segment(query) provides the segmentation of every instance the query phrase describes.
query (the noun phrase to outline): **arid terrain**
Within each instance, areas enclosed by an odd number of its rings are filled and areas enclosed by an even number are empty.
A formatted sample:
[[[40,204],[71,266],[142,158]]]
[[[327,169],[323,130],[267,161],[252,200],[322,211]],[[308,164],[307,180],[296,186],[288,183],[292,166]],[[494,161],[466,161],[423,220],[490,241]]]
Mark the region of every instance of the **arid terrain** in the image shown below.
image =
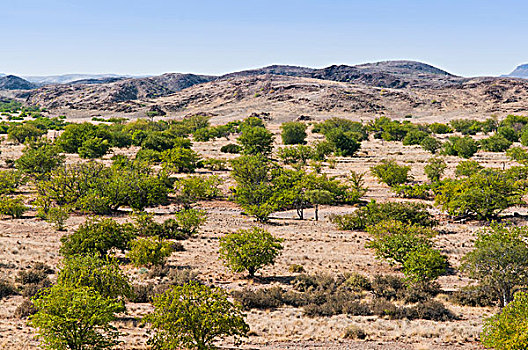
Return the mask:
[[[121,80],[99,84],[59,84],[2,94],[45,109],[48,116],[65,115],[67,121],[90,121],[92,117],[146,118],[147,110],[163,111],[154,120],[182,119],[185,115],[209,115],[212,126],[243,119],[255,113],[264,114],[266,127],[275,134],[275,151],[283,146],[280,141],[280,123],[293,120],[320,121],[334,116],[357,121],[367,121],[382,116],[418,123],[446,122],[459,118],[485,119],[495,115],[500,120],[509,114],[528,115],[528,80],[512,78],[460,78],[432,67],[395,68],[390,65],[356,66],[346,69],[289,69],[278,67],[232,74],[218,78],[190,75],[166,75],[159,77]],[[436,246],[446,255],[455,272],[438,279],[443,292],[437,296],[459,319],[450,321],[396,320],[375,316],[353,316],[307,317],[302,309],[289,306],[268,310],[251,310],[246,312],[251,331],[241,348],[253,349],[484,349],[478,341],[483,319],[497,312],[497,308],[459,306],[450,301],[449,294],[472,282],[456,270],[463,255],[472,249],[473,233],[486,223],[477,221],[455,221],[429,201],[400,198],[371,174],[369,169],[386,158],[411,167],[415,181],[426,181],[424,166],[431,155],[419,146],[403,146],[401,142],[375,139],[371,136],[354,157],[335,157],[335,164],[324,162],[322,172],[343,180],[352,171],[364,174],[368,190],[362,201],[421,201],[432,205],[430,210],[440,222]],[[404,276],[397,268],[376,258],[372,250],[365,247],[370,235],[360,231],[340,231],[328,218],[330,214],[343,214],[356,210],[356,206],[320,206],[320,222],[313,221],[313,209],[307,209],[305,220],[298,220],[294,210],[274,213],[268,223],[258,223],[228,198],[234,182],[229,172],[198,169],[197,174],[216,174],[226,181],[222,186],[224,199],[198,202],[195,207],[207,210],[207,220],[196,235],[181,242],[186,250],[173,253],[166,265],[171,269],[191,269],[203,283],[221,287],[229,291],[279,286],[288,290],[296,273],[289,271],[292,264],[302,265],[306,273],[335,275],[356,272],[371,277],[378,273]],[[19,272],[39,261],[56,269],[60,266],[60,236],[73,232],[88,217],[75,212],[66,222],[67,231],[60,232],[38,217],[33,206],[21,219],[0,219],[0,276],[12,280]],[[264,228],[284,241],[284,250],[274,265],[265,267],[254,280],[228,270],[218,258],[219,236],[255,225]],[[0,299],[0,349],[38,349],[35,331],[13,313],[24,298],[19,295]],[[147,349],[148,329],[139,319],[153,308],[147,303],[127,303],[128,311],[116,324],[125,335],[119,349]],[[220,152],[221,146],[234,142],[234,137],[202,142],[193,141],[193,148],[205,159],[230,159],[238,156]],[[506,168],[515,164],[505,154],[480,151],[471,158],[486,167]],[[1,142],[0,166],[7,169],[9,160],[17,159],[25,147],[6,139]],[[158,283],[160,277],[151,277],[146,269],[124,264],[123,268],[135,284]],[[367,333],[365,340],[348,340],[343,337],[345,330],[353,324]],[[172,216],[175,204],[147,209],[155,214],[158,222]],[[448,166],[445,177],[453,176],[461,157],[445,156]],[[102,160],[108,165],[113,154],[135,155],[138,146],[125,149],[115,149]],[[127,210],[111,216],[120,222],[129,220]],[[324,139],[322,135],[308,132],[308,144]],[[524,207],[506,210],[505,215],[527,212]],[[67,154],[67,163],[79,162],[78,154]],[[32,190],[27,185],[22,194],[32,196]],[[228,340],[221,344],[229,349],[235,346]],[[519,225],[524,225],[524,217],[517,218]],[[444,141],[449,135],[438,135]]]

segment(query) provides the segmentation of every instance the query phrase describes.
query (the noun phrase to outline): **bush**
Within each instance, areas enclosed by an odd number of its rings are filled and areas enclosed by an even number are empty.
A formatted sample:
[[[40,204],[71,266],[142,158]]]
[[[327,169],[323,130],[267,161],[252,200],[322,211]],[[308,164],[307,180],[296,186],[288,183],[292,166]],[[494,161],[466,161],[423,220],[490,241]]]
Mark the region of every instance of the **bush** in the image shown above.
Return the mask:
[[[69,218],[70,214],[70,209],[67,207],[50,207],[46,215],[46,221],[54,225],[55,229],[58,231],[62,231],[66,230],[64,225],[67,219]]]
[[[505,172],[489,169],[472,175],[466,178],[446,181],[438,188],[435,202],[438,204],[451,215],[463,215],[488,220],[497,217],[501,212],[510,207],[521,203],[522,196],[524,195],[524,191],[523,187]]]
[[[429,300],[422,303],[419,303],[411,308],[416,312],[416,318],[420,319],[431,320],[440,322],[449,321],[457,318],[456,316],[439,301]]]
[[[471,160],[467,160],[469,161],[463,161],[459,163],[456,167],[455,174],[458,177],[464,176],[468,176],[468,177],[480,172],[484,167],[480,165],[477,161]]]
[[[307,161],[315,158],[315,151],[313,147],[302,145],[298,145],[296,146],[280,148],[278,151],[278,157],[283,160],[284,164],[297,164],[306,165]]]
[[[384,275],[375,275],[371,285],[373,293],[376,298],[390,300],[397,299],[400,294],[406,289],[405,285],[402,279],[396,276],[390,275],[382,276]]]
[[[354,291],[356,292],[367,291],[371,290],[372,286],[370,280],[365,276],[357,273],[353,273],[346,277],[347,278],[345,282],[346,286],[350,288]]]
[[[386,220],[397,220],[411,225],[413,224],[428,227],[436,226],[436,222],[432,217],[427,210],[427,206],[419,203],[399,203],[395,202],[379,203],[372,201],[370,203],[350,214],[338,215],[331,216],[330,220],[337,225],[340,230],[362,230],[369,226],[375,225],[380,222]]]
[[[8,296],[14,295],[18,294],[16,289],[14,285],[10,282],[5,279],[0,279],[0,299],[2,299]]]
[[[135,267],[147,266],[149,267],[157,265],[163,265],[168,257],[172,254],[173,250],[172,243],[159,238],[151,237],[144,238],[138,238],[130,242],[130,250],[126,255],[132,262]]]
[[[16,168],[21,172],[30,176],[37,178],[44,176],[63,164],[65,157],[59,153],[59,148],[56,146],[48,142],[41,142],[39,143],[33,143],[28,145],[23,151],[22,156],[15,161]]]
[[[506,306],[512,299],[516,287],[520,286],[524,286],[528,284],[528,245],[525,240],[528,234],[528,229],[525,227],[513,227],[509,228],[495,224],[488,228],[483,229],[477,233],[474,250],[465,255],[462,260],[462,270],[467,273],[470,277],[477,280],[481,286],[491,289],[493,291],[493,295],[498,296],[502,306]]]
[[[403,138],[402,143],[405,146],[416,145],[420,145],[423,141],[425,139],[429,136],[429,133],[421,130],[415,129],[413,129],[408,132],[407,133],[405,137]]]
[[[97,137],[91,138],[84,141],[81,146],[78,150],[78,153],[81,158],[91,159],[95,158],[99,158],[107,154],[110,148],[110,145],[108,141]]]
[[[354,326],[350,326],[345,329],[344,338],[358,340],[356,339],[362,340],[366,338],[367,337],[367,333],[363,330],[357,326],[352,325]]]
[[[38,329],[39,336],[48,348],[81,349],[86,348],[103,349],[112,348],[118,344],[119,332],[110,323],[116,320],[115,314],[123,309],[121,303],[103,297],[97,292],[87,287],[74,288],[70,286],[56,285],[34,300],[35,307],[38,311],[30,319],[30,325]]]
[[[23,215],[29,208],[23,204],[23,200],[20,196],[15,198],[4,196],[0,196],[0,214],[5,215],[11,216],[11,218],[21,218]]]
[[[480,142],[481,148],[486,151],[491,152],[503,152],[510,148],[513,142],[505,138],[501,135],[500,134],[496,134],[488,138],[484,139],[483,138]]]
[[[27,123],[21,123],[13,124],[9,127],[8,132],[8,138],[21,144],[27,141],[39,138],[48,132],[46,130],[42,130],[32,124],[25,122]]]
[[[88,255],[97,254],[101,256],[106,256],[114,248],[123,251],[128,248],[128,243],[136,236],[130,224],[119,224],[114,220],[107,218],[91,218],[79,226],[77,230],[72,234],[61,237],[61,241],[62,245],[59,252],[66,257],[77,255]]]
[[[240,135],[237,140],[242,147],[243,153],[249,155],[254,155],[261,154],[265,156],[269,155],[272,151],[273,147],[273,141],[274,139],[273,134],[263,127],[249,127],[242,129],[241,135]]]
[[[203,160],[203,167],[212,171],[223,171],[228,170],[227,165],[227,160],[223,159],[219,159],[210,158]]]
[[[242,147],[236,144],[231,144],[233,143],[229,144],[228,144],[221,147],[220,151],[224,153],[238,154],[239,153],[242,151]]]
[[[427,184],[404,184],[392,186],[391,190],[395,192],[396,195],[403,198],[424,199],[430,199],[433,195],[433,185],[425,183]]]
[[[123,299],[131,296],[131,286],[128,278],[121,270],[116,261],[108,258],[103,259],[97,256],[73,256],[63,260],[63,267],[59,272],[57,278],[59,284],[76,288],[81,287],[88,287],[98,292],[102,297],[110,299]]]
[[[495,306],[499,298],[494,290],[489,287],[477,285],[478,286],[470,286],[464,287],[458,290],[453,293],[450,299],[451,302],[457,304],[464,306],[479,307],[488,307]]]
[[[420,145],[424,150],[429,152],[432,154],[436,154],[436,151],[442,147],[442,143],[434,137],[430,136],[426,136],[421,142]]]
[[[346,132],[341,129],[335,129],[326,133],[326,138],[328,142],[335,151],[336,154],[345,157],[351,157],[360,149],[361,145],[357,138],[357,134],[353,132]]]
[[[434,133],[437,134],[444,134],[451,133],[454,131],[453,130],[449,125],[440,123],[433,123],[429,125],[430,130]]]
[[[447,167],[447,165],[444,159],[442,158],[433,157],[428,160],[428,161],[425,167],[424,166],[424,171],[426,175],[431,182],[438,182],[444,173]]]
[[[279,287],[266,288],[268,289],[261,288],[254,291],[248,288],[246,288],[240,291],[234,291],[232,294],[235,300],[240,303],[245,310],[256,309],[266,309],[266,310],[278,308],[284,304],[282,296],[283,290]]]
[[[176,147],[165,151],[161,153],[162,163],[163,169],[169,172],[178,173],[192,173],[195,169],[199,167],[200,156],[197,153],[190,149],[180,147]]]
[[[25,299],[24,299],[21,304],[19,304],[15,310],[14,315],[16,317],[20,319],[24,318],[28,318],[29,316],[34,315],[37,311],[37,310],[34,306],[33,302],[29,300]]]
[[[469,136],[464,137],[462,138],[457,136],[453,136],[448,139],[443,145],[444,150],[444,154],[454,156],[458,156],[464,158],[471,158],[478,150],[478,143]]]
[[[186,237],[193,235],[197,232],[199,228],[206,220],[206,215],[205,211],[194,209],[185,209],[181,210],[174,214],[176,223],[178,228],[179,233]]]
[[[383,160],[376,167],[371,167],[371,171],[373,175],[377,177],[380,181],[390,186],[401,184],[407,182],[409,178],[408,174],[410,170],[410,166],[401,166],[397,164],[394,160]]]
[[[176,191],[176,197],[178,202],[188,206],[200,200],[211,200],[219,197],[221,193],[219,186],[224,182],[217,176],[192,176],[190,177],[181,178],[176,181],[174,187]]]
[[[246,230],[240,230],[236,233],[231,233],[226,235],[220,239],[220,247],[219,254],[226,264],[232,271],[237,272],[248,271],[249,276],[253,277],[256,271],[266,265],[273,264],[276,258],[280,253],[283,248],[281,244],[282,240],[274,237],[268,232],[257,227]]]
[[[493,348],[499,350],[522,350],[528,348],[528,293],[520,292],[515,295],[514,300],[510,303],[498,314],[486,319],[481,336],[482,343],[487,347]]]
[[[361,141],[368,139],[368,134],[367,129],[361,122],[357,122],[342,118],[333,117],[323,122],[315,124],[311,132],[320,133],[326,136],[330,133],[335,130],[339,130],[345,133],[348,133],[353,136],[356,140]]]
[[[281,135],[283,144],[287,145],[304,144],[307,142],[305,140],[307,135],[306,132],[306,125],[300,122],[286,122],[281,125],[281,131],[282,129]]]
[[[173,287],[153,299],[154,312],[144,317],[155,333],[148,343],[155,349],[172,349],[177,348],[200,349],[213,349],[212,344],[216,339],[234,335],[235,340],[247,334],[250,328],[244,320],[244,316],[240,311],[239,307],[229,301],[226,294],[220,289],[194,284],[187,284],[181,287]]]
[[[18,188],[23,182],[21,175],[19,172],[11,170],[0,171],[0,195],[8,194],[12,194],[16,192]]]

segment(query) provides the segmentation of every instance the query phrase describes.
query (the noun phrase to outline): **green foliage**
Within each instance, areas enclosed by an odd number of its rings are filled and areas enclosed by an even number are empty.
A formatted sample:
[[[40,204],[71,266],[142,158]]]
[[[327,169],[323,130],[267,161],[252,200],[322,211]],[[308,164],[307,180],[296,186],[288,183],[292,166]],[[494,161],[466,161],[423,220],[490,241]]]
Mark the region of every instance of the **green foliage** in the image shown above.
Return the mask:
[[[380,203],[372,201],[365,206],[358,209],[351,214],[335,215],[330,218],[333,223],[337,225],[340,230],[363,230],[368,226],[372,226],[387,220],[396,220],[411,225],[418,225],[428,227],[432,227],[437,224],[431,215],[427,210],[428,206],[418,203],[404,203],[392,202]]]
[[[212,171],[223,171],[228,170],[227,164],[227,160],[226,159],[218,158],[209,158],[202,161],[203,167]]]
[[[146,266],[151,267],[157,265],[163,265],[168,257],[171,255],[174,250],[172,243],[161,238],[155,237],[146,237],[142,238],[138,238],[130,242],[130,249],[126,256],[131,260],[133,265],[137,267]]]
[[[23,151],[22,156],[15,161],[16,168],[23,173],[38,179],[43,177],[50,173],[50,172],[63,164],[65,159],[64,155],[60,154],[60,151],[58,147],[48,142],[36,142],[32,143],[29,143]]]
[[[162,161],[162,165],[164,170],[175,173],[189,173],[194,172],[195,169],[199,167],[200,156],[194,151],[190,149],[180,147],[176,147],[165,151],[161,154]]]
[[[469,136],[464,137],[452,136],[443,144],[443,150],[444,154],[454,156],[458,156],[464,158],[471,158],[478,150],[478,143]]]
[[[98,292],[102,297],[116,300],[131,296],[132,291],[128,277],[122,272],[118,264],[115,260],[107,258],[101,258],[95,255],[74,255],[63,260],[63,267],[58,274],[57,280],[60,285],[76,288],[81,287],[88,287]]]
[[[185,237],[188,237],[192,235],[196,234],[199,228],[206,220],[206,212],[201,210],[193,209],[184,209],[179,211],[174,214],[174,218],[178,232]]]
[[[483,122],[475,120],[467,119],[461,119],[453,120],[449,123],[455,130],[465,135],[474,135],[479,132],[488,133],[497,130],[498,124],[496,118],[489,118]]]
[[[395,185],[391,187],[391,190],[395,192],[396,195],[403,198],[422,199],[430,199],[434,194],[433,192],[434,184],[421,183],[423,184],[405,184]]]
[[[36,184],[41,203],[48,203],[41,209],[46,212],[51,203],[60,206],[68,205],[75,209],[98,214],[105,214],[114,211],[123,206],[128,206],[134,209],[141,210],[145,207],[168,203],[168,195],[171,185],[165,174],[161,173],[157,175],[151,174],[151,168],[140,162],[119,164],[115,165],[110,168],[95,162],[89,162],[60,167],[51,172],[49,178],[43,179]]]
[[[307,136],[306,131],[306,125],[300,122],[286,122],[281,125],[281,131],[282,129],[281,135],[283,144],[288,145],[305,144],[306,142],[305,140]]]
[[[247,127],[242,130],[240,135],[237,140],[242,147],[243,153],[247,155],[254,155],[261,154],[265,156],[269,155],[272,151],[273,147],[273,142],[274,138],[272,133],[268,131],[265,127]]]
[[[0,170],[0,195],[8,194],[12,194],[16,192],[18,188],[23,182],[23,181],[19,172],[11,170]]]
[[[509,158],[514,160],[521,164],[526,165],[528,161],[528,152],[524,149],[521,147],[510,147],[506,152],[506,154]]]
[[[315,149],[309,146],[303,145],[298,145],[294,146],[281,148],[278,151],[278,157],[286,164],[295,164],[306,165],[308,160],[315,158]]]
[[[103,151],[105,147],[107,151],[112,139],[112,133],[102,125],[98,126],[87,122],[83,123],[73,123],[66,126],[63,132],[56,141],[56,145],[62,149],[65,153],[79,153],[80,149],[84,146],[83,153],[87,158],[91,158],[90,155],[95,155],[95,157],[102,156],[96,154]],[[99,145],[97,144],[102,142],[106,140],[106,145],[98,149]],[[94,139],[99,139],[96,141],[92,140]]]
[[[525,227],[508,227],[495,224],[490,227],[480,230],[477,234],[474,246],[474,250],[465,255],[462,260],[462,270],[466,272],[471,278],[478,280],[480,285],[490,288],[500,299],[501,305],[505,306],[511,301],[516,288],[528,285],[528,245],[525,240],[528,236],[528,229]]]
[[[433,157],[428,160],[428,161],[425,167],[424,166],[424,171],[426,175],[431,182],[438,182],[444,173],[446,168],[447,168],[447,164],[443,158]]]
[[[246,230],[240,230],[235,233],[231,233],[224,236],[220,239],[220,247],[219,254],[229,268],[235,272],[247,271],[252,278],[256,271],[266,265],[273,264],[276,258],[280,253],[283,248],[280,243],[284,240],[273,237],[269,232],[256,227]]]
[[[367,230],[373,238],[366,246],[375,250],[378,257],[388,260],[391,263],[398,263],[402,265],[404,274],[408,282],[412,284],[429,283],[433,281],[445,272],[447,267],[447,258],[434,249],[431,239],[436,233],[431,229],[419,226],[405,224],[398,221],[391,220],[389,221],[383,221],[373,226],[367,227]]]
[[[499,350],[523,350],[528,348],[528,293],[520,292],[515,295],[514,300],[509,304],[498,314],[490,318],[486,319],[481,336],[482,343],[487,347]]]
[[[339,128],[330,131],[326,133],[326,137],[328,142],[332,147],[337,155],[348,157],[352,156],[360,149],[361,145],[357,140],[358,134],[351,131],[344,131]]]
[[[64,224],[69,217],[70,215],[70,208],[66,207],[50,207],[47,212],[46,215],[46,221],[47,221],[55,226],[55,229],[59,231],[63,231],[65,228]]]
[[[201,200],[211,200],[217,198],[221,195],[221,191],[219,187],[223,182],[218,176],[191,176],[189,177],[179,178],[175,183],[174,187],[175,187],[177,201],[185,206],[189,206],[194,203]]]
[[[483,150],[485,151],[494,152],[503,152],[507,150],[511,146],[513,142],[507,139],[501,135],[500,134],[496,134],[480,141],[480,145]]]
[[[96,291],[87,287],[74,287],[57,284],[33,300],[37,313],[30,317],[29,324],[38,329],[39,337],[43,339],[45,348],[54,350],[109,349],[118,344],[119,333],[110,323],[116,320],[115,314],[123,309],[121,303],[103,297]]]
[[[230,143],[221,147],[220,151],[224,153],[228,153],[235,154],[241,153],[242,149],[242,147],[236,144],[234,144]]]
[[[323,122],[315,124],[312,130],[315,133],[320,133],[328,137],[328,134],[335,130],[339,130],[343,133],[345,133],[349,135],[356,140],[359,141],[368,140],[368,132],[366,127],[361,123],[342,118],[333,117]]]
[[[216,340],[229,336],[234,336],[236,340],[240,337],[246,336],[249,331],[249,327],[244,320],[244,316],[241,312],[239,307],[230,302],[226,294],[221,289],[208,287],[192,283],[177,287],[173,287],[153,299],[154,311],[145,318],[156,334],[148,341],[154,350],[164,350],[182,348],[204,350],[215,348],[213,344]]]
[[[23,197],[9,197],[4,195],[0,195],[0,215],[7,215],[12,217],[10,218],[21,218],[22,216],[29,208],[23,204]]]
[[[388,160],[384,159],[377,166],[371,167],[371,171],[373,175],[377,177],[380,181],[390,186],[401,184],[407,182],[409,178],[408,174],[410,170],[410,166],[401,166],[397,164],[394,160]]]
[[[477,161],[471,160],[466,160],[468,161],[463,161],[457,164],[455,172],[456,177],[469,176],[471,176],[475,174],[480,172],[484,167],[480,165]]]
[[[441,148],[442,144],[439,140],[432,136],[427,136],[422,140],[420,144],[423,149],[431,153],[431,154],[435,154],[437,150]]]
[[[475,217],[478,219],[492,219],[509,207],[520,204],[525,191],[522,186],[505,172],[497,170],[485,169],[468,177],[455,180],[447,180],[442,183],[438,189],[435,201],[438,204],[451,215],[465,215]]]
[[[8,138],[19,143],[24,143],[30,140],[36,139],[46,134],[46,130],[42,130],[32,124],[28,123],[20,123],[16,124],[12,124],[9,128],[8,131]]]
[[[429,134],[428,132],[416,129],[411,129],[406,135],[403,139],[402,142],[404,146],[411,145],[420,145],[428,136],[429,138]]]
[[[454,131],[453,130],[450,126],[446,124],[436,122],[429,125],[429,129],[432,130],[430,131],[436,134],[446,134],[451,133]]]
[[[93,159],[94,158],[99,158],[107,154],[110,148],[110,144],[109,144],[108,140],[104,140],[101,138],[96,137],[85,140],[82,144],[78,149],[78,153],[81,158]]]
[[[61,237],[61,245],[60,252],[63,256],[68,257],[78,255],[90,255],[97,254],[101,256],[107,256],[113,248],[118,249],[123,251],[128,248],[129,242],[136,236],[130,224],[120,224],[113,220],[108,218],[92,218],[83,223],[72,234]]]

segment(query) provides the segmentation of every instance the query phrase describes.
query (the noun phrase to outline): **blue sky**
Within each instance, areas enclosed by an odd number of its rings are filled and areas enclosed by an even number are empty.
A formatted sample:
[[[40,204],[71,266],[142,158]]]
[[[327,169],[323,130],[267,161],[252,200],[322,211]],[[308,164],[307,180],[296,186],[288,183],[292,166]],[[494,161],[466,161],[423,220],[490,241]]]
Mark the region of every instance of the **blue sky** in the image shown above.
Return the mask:
[[[185,72],[217,74],[274,64],[286,64],[321,67],[333,64],[351,64],[394,59],[409,59],[423,61],[460,75],[497,75],[510,72],[518,64],[528,62],[528,1],[450,0],[431,1],[425,0],[347,0],[265,0],[168,1],[106,0],[65,1],[53,0],[0,0],[0,72],[23,75],[43,75],[69,73],[157,74],[167,72]]]

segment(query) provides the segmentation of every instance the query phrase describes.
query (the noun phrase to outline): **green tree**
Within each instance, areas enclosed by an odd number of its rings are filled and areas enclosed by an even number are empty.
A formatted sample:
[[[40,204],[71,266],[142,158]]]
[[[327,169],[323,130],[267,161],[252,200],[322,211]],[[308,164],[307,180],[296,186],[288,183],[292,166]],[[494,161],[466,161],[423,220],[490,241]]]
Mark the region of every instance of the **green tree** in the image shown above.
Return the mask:
[[[281,129],[282,131],[281,135],[282,139],[284,145],[288,145],[305,144],[306,142],[305,140],[307,136],[306,131],[306,125],[300,122],[286,122],[281,125]]]
[[[360,148],[361,144],[357,139],[357,135],[353,132],[346,132],[341,129],[334,129],[336,130],[329,131],[326,135],[327,140],[334,149],[337,155],[346,157],[350,157],[354,155]]]
[[[63,236],[61,239],[62,245],[59,252],[66,257],[77,255],[86,255],[97,254],[101,256],[106,256],[113,249],[118,249],[123,251],[128,248],[128,244],[135,236],[134,230],[130,224],[120,224],[113,220],[108,218],[92,218],[83,223],[72,234]]]
[[[220,239],[220,247],[219,254],[229,268],[235,272],[248,271],[250,277],[253,277],[256,271],[266,265],[273,264],[276,258],[280,253],[283,248],[281,244],[283,240],[272,236],[268,231],[256,227],[246,230],[240,230],[235,233],[231,233],[226,235]]]
[[[222,194],[219,187],[223,182],[219,177],[214,175],[212,176],[194,176],[179,178],[175,183],[174,187],[176,191],[176,195],[177,201],[187,207],[200,200],[211,200],[217,198]]]
[[[195,169],[199,167],[200,156],[194,151],[190,149],[180,147],[177,147],[164,151],[161,156],[162,158],[162,165],[165,170],[170,172],[179,173],[192,173]]]
[[[19,143],[25,143],[26,141],[36,139],[46,134],[46,131],[40,129],[33,124],[25,123],[17,123],[9,127],[8,132],[8,138]]]
[[[394,160],[389,160],[385,159],[380,162],[377,166],[371,167],[371,171],[373,175],[377,177],[380,181],[390,186],[404,183],[408,181],[410,168],[409,166],[401,166],[397,164]]]
[[[251,127],[247,128],[244,128],[241,133],[237,140],[242,147],[244,154],[250,155],[254,155],[261,154],[265,156],[271,154],[273,147],[273,141],[274,139],[273,134],[263,127]]]
[[[16,168],[23,173],[36,178],[39,179],[45,176],[64,163],[65,156],[61,154],[58,147],[48,142],[32,142],[34,143],[29,143],[23,151],[22,156],[15,161]]]
[[[319,221],[319,205],[324,204],[328,204],[332,203],[333,199],[333,195],[330,191],[317,189],[315,190],[310,190],[306,192],[306,196],[309,202],[314,205],[315,209],[315,221]]]
[[[167,259],[174,251],[172,243],[161,238],[157,237],[146,237],[144,238],[138,238],[130,242],[130,250],[126,255],[132,262],[134,266],[138,267],[145,266],[149,267],[157,265],[163,265]]]
[[[464,215],[476,217],[478,219],[491,219],[497,217],[501,212],[510,207],[521,203],[525,190],[511,177],[505,172],[497,170],[487,169],[479,172],[468,177],[455,180],[444,181],[437,191],[435,202],[438,204],[451,215]]]
[[[162,294],[155,296],[153,301],[154,311],[144,318],[150,325],[156,334],[148,341],[154,350],[164,350],[182,348],[202,350],[214,349],[214,341],[230,336],[234,336],[236,340],[247,335],[249,328],[239,307],[230,302],[225,292],[220,289],[191,283],[178,287],[173,287]]]
[[[55,350],[72,350],[105,349],[113,348],[118,342],[119,332],[110,323],[116,320],[115,314],[123,309],[121,303],[105,298],[92,288],[86,287],[74,287],[57,284],[38,296],[33,302],[37,312],[30,319],[29,324],[38,329],[39,337],[43,339],[45,348]]]
[[[470,176],[480,172],[484,167],[480,165],[477,161],[471,160],[466,160],[468,161],[463,161],[457,164],[455,172],[455,175],[458,177],[466,176]]]
[[[92,288],[99,293],[102,297],[116,300],[131,296],[132,292],[131,286],[128,277],[124,274],[115,260],[108,258],[102,258],[96,255],[77,255],[63,259],[63,266],[58,275],[57,280],[60,285],[75,287],[88,287]]]
[[[524,350],[528,348],[528,293],[523,292],[519,292],[514,296],[514,300],[501,310],[499,314],[486,319],[481,336],[482,343],[487,347],[499,350]]]
[[[484,151],[495,152],[503,152],[510,148],[513,143],[512,141],[511,141],[499,134],[494,135],[480,141],[480,145],[481,147]]]
[[[463,258],[462,270],[467,273],[469,277],[476,279],[483,286],[485,286],[496,292],[499,297],[502,306],[506,306],[512,299],[516,287],[520,287],[528,285],[528,244],[525,242],[528,237],[528,229],[525,227],[507,227],[495,224],[490,227],[483,229],[477,233],[477,237],[474,246],[474,250],[465,255]]]
[[[110,149],[110,143],[106,140],[101,138],[95,137],[94,138],[86,139],[78,149],[78,153],[81,158],[93,159],[94,158],[99,158],[107,154]]]
[[[442,143],[439,140],[432,136],[427,136],[421,141],[420,145],[424,150],[429,152],[432,154],[436,154],[436,151],[442,147]]]
[[[464,137],[452,136],[443,145],[445,155],[457,156],[465,158],[471,158],[478,150],[478,144],[472,137],[468,136]]]
[[[444,173],[446,168],[447,168],[447,164],[443,158],[432,157],[428,161],[425,167],[424,166],[424,171],[426,175],[431,182],[438,182]]]

